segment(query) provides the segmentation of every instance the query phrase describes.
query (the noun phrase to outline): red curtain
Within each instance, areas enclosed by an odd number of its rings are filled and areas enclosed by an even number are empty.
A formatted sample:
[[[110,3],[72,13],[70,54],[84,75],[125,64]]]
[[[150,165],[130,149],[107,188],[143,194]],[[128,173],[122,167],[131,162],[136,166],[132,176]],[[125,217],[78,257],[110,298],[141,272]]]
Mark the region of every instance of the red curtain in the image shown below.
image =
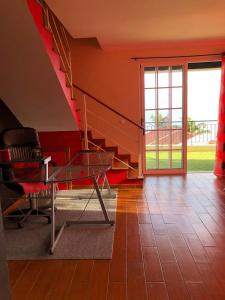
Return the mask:
[[[216,156],[214,174],[217,176],[225,176],[225,56],[223,56],[222,59],[221,79],[220,96],[219,105],[218,124],[217,137]]]

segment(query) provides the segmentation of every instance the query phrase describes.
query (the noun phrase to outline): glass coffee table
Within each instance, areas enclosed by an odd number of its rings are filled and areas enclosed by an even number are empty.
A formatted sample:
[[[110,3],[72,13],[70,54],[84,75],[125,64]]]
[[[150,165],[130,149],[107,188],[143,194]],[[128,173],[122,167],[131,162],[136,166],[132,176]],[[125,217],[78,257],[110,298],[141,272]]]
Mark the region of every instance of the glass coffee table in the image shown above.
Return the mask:
[[[12,175],[5,178],[1,176],[0,183],[6,184],[21,183],[43,183],[49,186],[51,193],[51,239],[50,254],[53,254],[55,249],[66,226],[73,224],[103,224],[114,225],[114,221],[109,219],[102,196],[101,190],[98,183],[105,184],[107,188],[108,196],[112,196],[109,183],[106,174],[111,168],[114,155],[114,152],[103,152],[81,151],[73,156],[71,160],[66,165],[57,167],[58,166],[51,166],[46,163],[39,167],[31,168],[8,168]],[[56,234],[56,219],[55,212],[56,184],[61,183],[86,180],[87,179],[91,180],[102,210],[103,216],[103,220],[75,220],[65,221],[58,232]],[[10,163],[16,163],[14,161]]]

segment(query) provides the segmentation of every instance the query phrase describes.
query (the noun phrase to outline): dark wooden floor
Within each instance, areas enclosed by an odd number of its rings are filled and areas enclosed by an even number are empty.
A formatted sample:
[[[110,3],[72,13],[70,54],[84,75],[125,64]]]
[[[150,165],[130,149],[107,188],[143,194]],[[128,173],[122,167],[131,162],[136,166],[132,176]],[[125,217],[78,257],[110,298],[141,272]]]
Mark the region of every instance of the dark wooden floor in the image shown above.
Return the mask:
[[[219,299],[225,299],[225,193],[223,189],[225,181],[219,180],[209,173],[190,174],[185,177],[179,176],[172,176],[150,177],[145,180],[144,188],[120,190],[119,195],[117,214],[117,220],[113,256],[112,260],[33,261],[9,262],[11,288],[13,300],[27,299],[31,300],[56,299],[83,299],[137,300],[148,299],[194,299],[198,300]]]

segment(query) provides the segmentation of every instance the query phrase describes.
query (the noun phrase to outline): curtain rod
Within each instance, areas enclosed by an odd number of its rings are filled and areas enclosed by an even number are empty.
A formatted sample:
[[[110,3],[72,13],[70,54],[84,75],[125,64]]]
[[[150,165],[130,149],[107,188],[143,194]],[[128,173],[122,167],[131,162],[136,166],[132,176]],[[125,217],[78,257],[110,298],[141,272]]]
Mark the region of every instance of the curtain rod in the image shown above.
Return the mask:
[[[163,56],[155,57],[157,56],[149,57],[131,57],[132,60],[136,60],[149,59],[160,59],[167,58],[165,59],[172,58],[186,58],[197,57],[212,56],[216,55],[220,56],[221,55],[225,55],[225,53],[214,53],[212,54],[203,54],[193,55],[189,55],[173,56]]]

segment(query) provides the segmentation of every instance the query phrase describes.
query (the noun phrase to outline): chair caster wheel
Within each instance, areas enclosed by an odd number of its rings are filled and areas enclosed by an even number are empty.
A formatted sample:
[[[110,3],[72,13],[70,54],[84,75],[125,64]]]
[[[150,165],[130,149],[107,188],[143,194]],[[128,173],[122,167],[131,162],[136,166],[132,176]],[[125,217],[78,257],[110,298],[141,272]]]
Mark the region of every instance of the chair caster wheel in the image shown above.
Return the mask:
[[[17,223],[18,229],[21,229],[25,227],[19,222]]]
[[[49,250],[49,254],[52,255],[53,255],[53,251],[51,250]]]

